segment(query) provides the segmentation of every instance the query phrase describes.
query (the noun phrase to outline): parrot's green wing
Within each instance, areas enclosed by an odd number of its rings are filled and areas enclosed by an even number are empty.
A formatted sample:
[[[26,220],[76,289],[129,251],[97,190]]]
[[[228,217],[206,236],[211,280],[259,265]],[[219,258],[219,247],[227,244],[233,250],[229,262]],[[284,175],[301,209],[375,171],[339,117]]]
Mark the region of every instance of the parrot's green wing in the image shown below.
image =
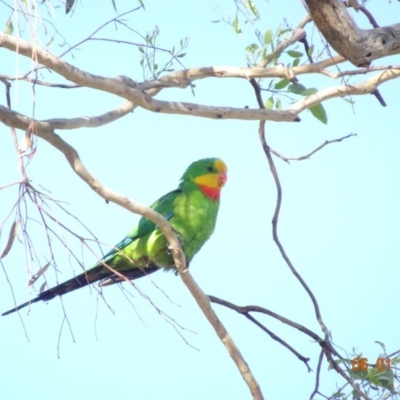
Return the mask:
[[[146,218],[142,217],[136,227],[132,231],[127,234],[125,238],[116,245],[101,260],[106,263],[115,257],[116,253],[123,250],[137,239],[145,237],[154,231],[157,227],[155,223]],[[151,205],[150,207],[156,211],[169,221],[174,216],[173,212],[174,202],[181,192],[179,188],[163,196]],[[95,267],[102,265],[101,261],[94,266]]]
[[[155,230],[157,229],[157,225],[149,219],[142,217],[137,225],[127,236],[105,255],[101,261],[96,264],[93,268],[98,268],[103,266],[102,272],[105,274],[99,285],[100,286],[107,286],[115,283],[124,281],[124,279],[117,275],[111,273],[108,269],[104,267],[103,262],[107,264],[113,260],[117,254],[122,253],[136,240],[147,237],[149,235]],[[174,207],[174,203],[176,199],[181,193],[181,189],[177,189],[163,196],[151,205],[150,207],[156,211],[169,221],[174,215],[173,211]],[[150,265],[143,269],[135,267],[121,271],[125,277],[131,280],[135,279],[159,270],[159,268],[155,265]]]

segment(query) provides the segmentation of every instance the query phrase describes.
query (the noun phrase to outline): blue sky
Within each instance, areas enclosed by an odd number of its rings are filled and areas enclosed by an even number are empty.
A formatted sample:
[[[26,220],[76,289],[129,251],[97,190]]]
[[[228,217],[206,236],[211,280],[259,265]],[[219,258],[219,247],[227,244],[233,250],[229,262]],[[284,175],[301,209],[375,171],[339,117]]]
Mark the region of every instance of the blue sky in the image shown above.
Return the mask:
[[[325,141],[355,132],[358,136],[326,147],[307,161],[286,163],[275,160],[284,192],[278,233],[290,258],[315,295],[335,344],[349,353],[354,348],[374,362],[381,349],[374,341],[384,342],[389,353],[399,349],[398,293],[400,278],[400,221],[398,96],[399,82],[395,80],[379,87],[388,106],[384,109],[372,95],[354,97],[354,107],[339,98],[324,103],[330,121],[324,126],[307,111],[301,114],[301,123],[266,123],[267,140],[274,149],[285,155],[304,155]],[[181,281],[172,274],[160,273],[134,283],[161,309],[186,329],[177,331],[138,292],[124,284],[135,310],[118,286],[103,289],[106,300],[116,313],[111,312],[93,289],[86,288],[47,303],[38,303],[20,313],[0,318],[1,341],[0,346],[0,399],[126,399],[250,399],[248,390],[231,359]],[[99,128],[56,132],[76,148],[88,168],[104,185],[146,205],[176,187],[185,168],[197,158],[220,156],[229,166],[228,182],[223,191],[216,232],[191,264],[191,272],[204,291],[242,306],[256,303],[310,328],[321,335],[310,299],[287,267],[272,239],[271,222],[276,200],[276,189],[257,136],[257,121],[222,121],[152,113],[138,108],[131,115]],[[218,66],[245,66],[245,47],[255,41],[254,26],[243,26],[244,35],[237,35],[224,23],[211,23],[232,11],[233,2],[209,0],[193,3],[178,0],[172,3],[147,0],[146,8],[130,15],[128,22],[137,32],[151,31],[157,24],[160,28],[160,47],[170,48],[185,37],[191,38],[187,56],[182,59],[185,67]],[[96,234],[100,241],[110,246],[121,240],[140,218],[115,205],[107,204],[78,179],[59,152],[43,141],[38,141],[38,150],[27,172],[34,183],[47,189]],[[316,379],[297,358],[244,318],[225,308],[214,307],[250,366],[266,398],[309,398]],[[101,114],[123,103],[120,98],[86,89],[63,90],[35,87],[35,115],[37,119]],[[126,75],[141,81],[140,53],[135,47],[95,41],[84,44],[65,59],[83,70],[106,76]],[[237,107],[257,107],[253,90],[246,80],[210,79],[195,82],[194,96],[190,90],[174,89],[161,92],[158,99]],[[14,306],[10,283],[18,304],[35,296],[35,290],[26,286],[29,274],[23,242],[16,242],[2,264],[8,275],[0,272],[1,312]],[[110,1],[101,9],[89,2],[79,3],[72,18],[58,10],[54,22],[72,45],[83,39],[115,14]],[[260,4],[262,22],[257,28],[276,30],[284,17],[295,26],[305,13],[301,2],[271,0]],[[264,316],[258,317],[266,326],[308,358],[315,372],[319,354],[318,346],[301,333]],[[0,186],[18,180],[17,157],[8,127],[1,126]],[[79,269],[63,246],[54,243],[59,272],[49,269],[45,276],[51,286],[72,277]],[[31,117],[34,103],[30,84],[14,82],[11,94],[13,108]],[[400,3],[380,4],[376,1],[367,3],[380,25],[396,23]],[[33,220],[28,223],[41,263],[27,263],[36,272],[49,254],[43,230]],[[31,63],[2,48],[0,73],[26,72]],[[323,363],[321,391],[329,396],[343,381]],[[320,89],[341,83],[325,76],[300,76],[300,84]],[[1,222],[7,215],[17,198],[17,187],[1,190]],[[109,26],[97,36],[139,41],[132,31]],[[96,258],[70,236],[67,244],[91,267]],[[5,246],[11,221],[5,222],[0,239],[0,250]],[[58,55],[65,50],[59,37],[54,40],[51,50]],[[376,61],[373,65],[400,64],[398,56]],[[308,34],[321,47],[318,33],[310,24]],[[64,214],[58,214],[60,220],[85,233]],[[55,74],[45,73],[39,78],[62,83]],[[1,3],[0,19],[4,26],[9,14]],[[116,2],[119,13],[137,5],[133,2],[125,9],[122,1]],[[74,336],[63,322],[63,305]],[[363,28],[369,24],[359,15],[354,16]],[[351,82],[366,79],[362,75]]]

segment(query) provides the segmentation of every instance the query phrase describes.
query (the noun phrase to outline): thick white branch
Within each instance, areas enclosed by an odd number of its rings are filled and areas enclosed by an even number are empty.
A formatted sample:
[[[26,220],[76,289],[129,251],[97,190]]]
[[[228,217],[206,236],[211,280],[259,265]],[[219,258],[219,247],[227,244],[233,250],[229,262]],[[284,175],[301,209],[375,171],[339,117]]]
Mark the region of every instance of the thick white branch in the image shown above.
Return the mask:
[[[297,115],[283,111],[267,110],[226,107],[220,107],[204,106],[191,103],[171,102],[152,99],[150,95],[126,83],[126,80],[121,77],[115,78],[107,78],[89,73],[81,70],[70,64],[60,59],[41,48],[33,46],[24,40],[13,37],[0,32],[0,46],[28,57],[41,64],[69,80],[79,85],[101,90],[124,98],[152,112],[156,112],[194,116],[217,119],[267,120],[288,122],[296,120]]]
[[[304,74],[315,73],[321,73],[325,69],[329,67],[346,61],[344,57],[340,56],[336,56],[316,63],[308,64],[291,68],[287,68],[282,66],[277,66],[265,68],[259,67],[251,67],[247,68],[226,66],[219,66],[194,68],[168,73],[161,78],[156,80],[151,80],[136,84],[143,90],[147,90],[155,88],[179,87],[184,88],[191,82],[197,80],[215,77],[216,78],[241,78],[247,80],[261,78],[285,78],[290,79],[295,76]]]
[[[374,92],[380,84],[396,78],[400,77],[400,70],[393,70],[389,69],[377,74],[365,81],[359,84],[349,85],[342,85],[329,88],[319,91],[318,92],[298,101],[289,107],[289,110],[299,113],[309,108],[326,100],[337,97],[343,97],[351,95],[363,95]]]

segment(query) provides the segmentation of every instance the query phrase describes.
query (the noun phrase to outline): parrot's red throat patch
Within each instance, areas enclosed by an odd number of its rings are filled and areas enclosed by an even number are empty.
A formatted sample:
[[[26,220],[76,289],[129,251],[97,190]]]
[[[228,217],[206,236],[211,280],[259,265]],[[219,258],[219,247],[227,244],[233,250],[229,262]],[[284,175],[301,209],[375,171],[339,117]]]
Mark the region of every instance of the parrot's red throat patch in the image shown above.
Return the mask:
[[[207,196],[214,201],[219,199],[220,197],[220,188],[216,188],[203,185],[200,184],[198,185],[201,191]]]
[[[212,168],[211,171],[214,169],[215,172],[208,173],[195,177],[194,181],[198,186],[203,193],[211,199],[215,201],[220,198],[220,192],[222,188],[227,182],[227,168],[225,164],[222,160],[217,159],[214,163],[214,168]]]

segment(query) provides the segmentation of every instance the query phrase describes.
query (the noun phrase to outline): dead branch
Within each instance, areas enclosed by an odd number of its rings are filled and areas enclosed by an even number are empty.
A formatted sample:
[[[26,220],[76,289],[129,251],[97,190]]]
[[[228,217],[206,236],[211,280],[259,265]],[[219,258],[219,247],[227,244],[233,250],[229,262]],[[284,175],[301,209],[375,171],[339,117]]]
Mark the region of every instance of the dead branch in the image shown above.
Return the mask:
[[[272,339],[276,340],[291,351],[300,360],[306,364],[309,372],[311,372],[311,368],[309,367],[308,362],[310,359],[301,355],[285,342],[270,331],[262,324],[249,314],[252,312],[256,312],[268,315],[278,320],[283,323],[292,327],[304,333],[323,347],[325,347],[325,341],[316,334],[304,326],[290,320],[263,307],[253,305],[243,306],[239,306],[228,301],[208,294],[211,302],[218,304],[231,309],[246,317],[269,335]]]
[[[337,143],[342,141],[351,137],[357,136],[357,134],[351,133],[347,135],[340,138],[335,139],[331,140],[327,140],[324,142],[319,146],[307,154],[302,156],[285,156],[277,152],[271,148],[270,149],[271,153],[272,153],[279,158],[286,162],[294,160],[296,161],[300,161],[308,159],[314,154],[326,146],[333,143]]]

